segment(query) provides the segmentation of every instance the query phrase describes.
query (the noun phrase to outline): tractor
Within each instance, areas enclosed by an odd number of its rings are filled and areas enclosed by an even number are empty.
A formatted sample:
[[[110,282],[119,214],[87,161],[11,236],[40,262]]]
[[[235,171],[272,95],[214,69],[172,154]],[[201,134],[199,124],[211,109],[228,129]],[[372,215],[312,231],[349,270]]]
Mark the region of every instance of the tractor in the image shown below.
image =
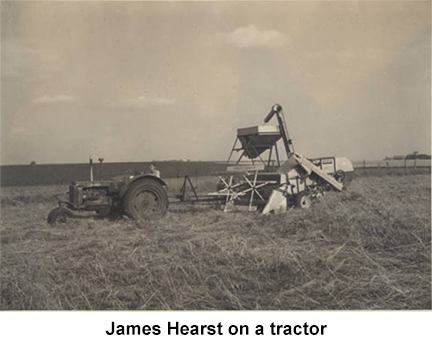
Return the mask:
[[[50,212],[47,219],[48,223],[52,225],[65,222],[70,218],[88,217],[89,212],[96,213],[96,216],[103,217],[118,214],[127,216],[137,221],[158,219],[167,213],[168,206],[168,197],[166,189],[166,183],[158,177],[148,174],[143,174],[135,176],[130,175],[120,176],[110,180],[93,181],[93,172],[91,158],[90,161],[90,181],[75,181],[69,187],[69,200],[59,202],[57,207]]]

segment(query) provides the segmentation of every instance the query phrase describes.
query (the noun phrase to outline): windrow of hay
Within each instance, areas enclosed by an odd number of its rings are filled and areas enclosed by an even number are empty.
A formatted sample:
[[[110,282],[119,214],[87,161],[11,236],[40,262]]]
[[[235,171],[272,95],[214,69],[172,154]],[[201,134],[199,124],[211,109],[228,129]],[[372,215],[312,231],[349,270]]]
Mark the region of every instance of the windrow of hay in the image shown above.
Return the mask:
[[[0,206],[3,209],[8,206],[25,206],[30,204],[41,203],[53,204],[60,200],[65,200],[68,188],[59,184],[54,186],[40,186],[6,187],[1,187]]]
[[[431,282],[430,175],[412,175],[404,177],[400,176],[355,178],[346,192],[327,194],[308,211],[293,209],[285,214],[264,216],[257,213],[239,212],[224,213],[213,208],[194,206],[176,206],[171,208],[166,217],[159,221],[138,226],[132,220],[76,220],[55,228],[46,226],[45,217],[51,207],[47,203],[31,202],[24,206],[2,206],[1,255],[1,309],[16,309],[143,310],[199,310],[346,309],[431,309]]]

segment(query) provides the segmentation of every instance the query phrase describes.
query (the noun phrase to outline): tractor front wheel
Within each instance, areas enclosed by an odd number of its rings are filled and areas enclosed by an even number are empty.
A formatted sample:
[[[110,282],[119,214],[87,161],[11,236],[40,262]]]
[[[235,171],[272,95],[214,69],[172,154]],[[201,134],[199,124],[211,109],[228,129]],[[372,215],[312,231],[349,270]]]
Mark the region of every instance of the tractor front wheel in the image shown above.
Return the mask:
[[[53,226],[60,223],[66,223],[69,219],[74,217],[74,213],[69,209],[65,207],[57,207],[52,210],[49,214],[47,218],[47,222],[51,225]]]
[[[131,184],[124,197],[123,204],[125,213],[132,218],[137,221],[158,219],[159,218],[166,214],[168,207],[168,197],[165,189],[158,181],[151,179],[143,179]]]

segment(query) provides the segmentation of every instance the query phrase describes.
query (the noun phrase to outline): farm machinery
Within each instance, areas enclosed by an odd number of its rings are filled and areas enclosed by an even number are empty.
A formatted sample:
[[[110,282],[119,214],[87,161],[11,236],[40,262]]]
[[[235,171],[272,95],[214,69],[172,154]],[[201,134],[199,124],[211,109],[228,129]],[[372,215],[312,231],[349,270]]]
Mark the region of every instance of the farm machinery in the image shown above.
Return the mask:
[[[274,104],[265,119],[263,125],[239,129],[227,163],[227,172],[220,176],[220,183],[216,191],[204,196],[199,197],[187,175],[181,191],[176,198],[184,202],[187,183],[191,186],[195,196],[193,203],[199,202],[204,203],[215,202],[220,203],[224,211],[246,208],[250,211],[260,210],[263,214],[286,211],[288,207],[309,208],[314,200],[329,190],[341,191],[346,180],[352,175],[353,169],[352,163],[345,157],[331,157],[308,159],[294,151],[294,147],[289,135],[282,108],[279,104]],[[90,158],[90,181],[74,181],[69,188],[69,200],[60,202],[48,215],[48,223],[65,222],[68,218],[87,217],[90,211],[101,217],[119,213],[138,221],[160,218],[167,212],[169,201],[166,189],[166,183],[158,177],[148,174],[119,176],[111,180],[93,181],[93,173],[92,162]],[[287,160],[281,164],[277,142],[282,140]],[[277,125],[267,125],[275,116],[277,120]],[[241,153],[236,161],[234,155]],[[271,159],[273,154],[277,160]]]
[[[160,218],[165,214],[168,208],[168,199],[165,182],[161,179],[155,176],[148,174],[143,174],[135,176],[127,175],[117,177],[112,180],[105,180],[93,181],[93,174],[92,161],[90,158],[90,181],[74,181],[69,187],[69,200],[59,202],[57,207],[50,212],[47,219],[49,224],[53,225],[59,222],[64,222],[70,218],[87,217],[89,212],[97,213],[97,216],[103,217],[113,214],[124,214],[137,221]]]
[[[289,207],[309,208],[314,200],[329,190],[342,191],[345,181],[352,177],[353,167],[351,161],[343,157],[331,157],[308,159],[295,151],[292,141],[289,136],[282,108],[279,104],[274,104],[264,121],[264,125],[238,129],[236,138],[228,160],[227,174],[221,177],[221,182],[217,192],[210,193],[210,195],[223,199],[223,206],[225,211],[245,207],[249,210],[261,210],[263,214],[285,211]],[[277,142],[282,140],[286,155],[286,160],[282,165],[280,160]],[[267,125],[274,116],[277,120],[278,125]],[[233,163],[233,156],[239,153],[241,154]],[[273,152],[277,160],[272,160]],[[268,152],[268,158],[262,157]],[[244,162],[245,157],[248,161]]]

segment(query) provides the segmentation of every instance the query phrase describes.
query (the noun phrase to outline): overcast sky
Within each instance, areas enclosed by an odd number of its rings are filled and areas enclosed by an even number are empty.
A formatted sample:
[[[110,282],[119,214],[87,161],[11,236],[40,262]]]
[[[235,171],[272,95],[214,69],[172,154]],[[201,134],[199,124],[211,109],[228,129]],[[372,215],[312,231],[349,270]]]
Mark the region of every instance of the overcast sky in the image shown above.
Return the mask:
[[[237,128],[261,124],[274,102],[283,106],[295,150],[309,157],[334,155],[348,157],[353,160],[374,159],[416,151],[431,153],[431,2],[204,2],[1,2],[1,164],[10,164],[87,162],[88,155],[111,162],[185,159],[198,160],[226,160],[235,138]]]

